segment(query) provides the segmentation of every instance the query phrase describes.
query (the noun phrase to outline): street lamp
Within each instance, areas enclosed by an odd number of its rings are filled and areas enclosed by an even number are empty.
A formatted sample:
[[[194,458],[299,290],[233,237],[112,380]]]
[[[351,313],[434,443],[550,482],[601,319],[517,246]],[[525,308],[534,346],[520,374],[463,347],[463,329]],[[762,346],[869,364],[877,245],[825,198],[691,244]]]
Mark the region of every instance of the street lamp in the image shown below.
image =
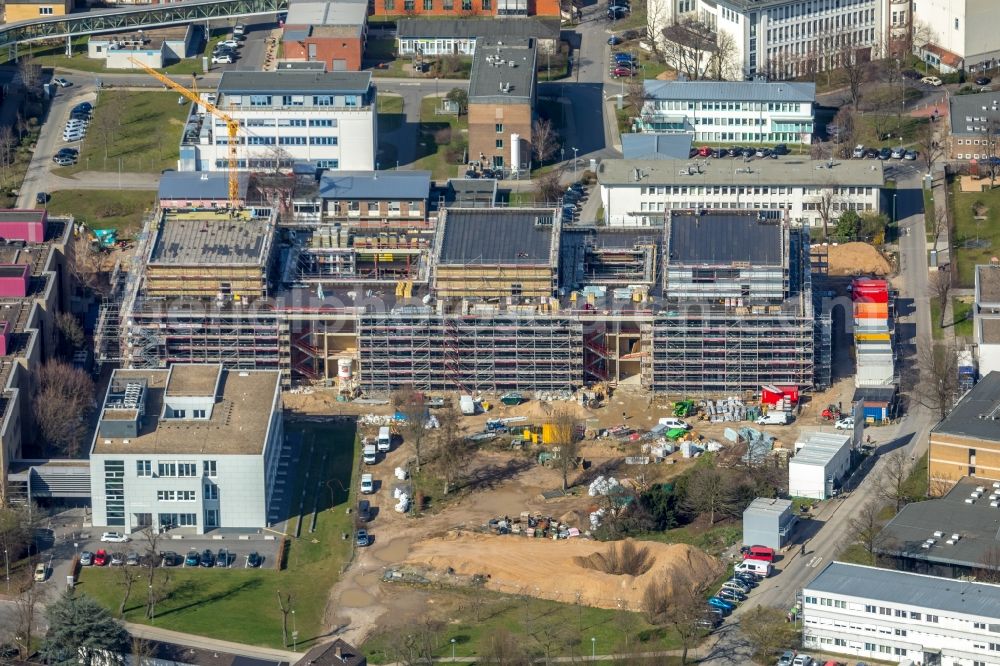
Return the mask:
[[[562,147],[561,150],[561,162],[565,163],[565,147]]]
[[[897,222],[896,209],[896,201],[897,193],[894,192],[892,201],[893,205],[892,212],[892,218],[893,222]]]
[[[297,638],[298,636],[296,618],[296,612],[293,608],[291,611],[293,623],[293,630],[292,634],[293,642],[293,651],[297,651]]]
[[[592,660],[596,659],[596,637],[591,637],[592,647]]]
[[[574,179],[576,179],[577,171],[577,160],[578,148],[573,146],[572,150],[574,154]]]
[[[151,623],[155,623],[155,598],[153,594],[153,586],[151,583],[148,587],[149,591],[149,597],[151,604]]]
[[[5,561],[5,574],[7,591],[8,597],[10,593],[9,561],[8,556],[8,551],[5,547],[4,551]]]
[[[455,638],[451,638],[450,643],[451,641],[452,655],[452,659],[454,662],[455,658],[455,654],[456,640]]]

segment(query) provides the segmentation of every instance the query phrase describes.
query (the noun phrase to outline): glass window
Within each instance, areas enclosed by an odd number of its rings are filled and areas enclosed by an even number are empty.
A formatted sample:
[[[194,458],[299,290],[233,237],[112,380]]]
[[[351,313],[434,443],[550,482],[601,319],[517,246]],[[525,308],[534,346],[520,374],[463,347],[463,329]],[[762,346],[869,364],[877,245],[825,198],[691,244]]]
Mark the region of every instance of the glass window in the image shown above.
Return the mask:
[[[314,105],[319,106],[333,106],[334,100],[332,95],[314,95]]]
[[[462,11],[471,11],[472,9],[472,0],[462,0],[461,7]]]
[[[136,463],[136,475],[140,477],[152,477],[151,460],[137,460]]]
[[[267,95],[249,95],[250,102],[250,106],[271,106],[272,102],[271,96]]]
[[[359,103],[357,95],[345,95],[344,102],[346,107],[356,107]]]
[[[384,10],[391,12],[395,9],[395,0],[383,0],[383,4]]]
[[[205,476],[213,477],[217,476],[217,461],[213,460],[204,460],[203,463],[203,472]]]
[[[204,499],[209,500],[218,500],[218,486],[211,484],[205,484],[204,489]]]

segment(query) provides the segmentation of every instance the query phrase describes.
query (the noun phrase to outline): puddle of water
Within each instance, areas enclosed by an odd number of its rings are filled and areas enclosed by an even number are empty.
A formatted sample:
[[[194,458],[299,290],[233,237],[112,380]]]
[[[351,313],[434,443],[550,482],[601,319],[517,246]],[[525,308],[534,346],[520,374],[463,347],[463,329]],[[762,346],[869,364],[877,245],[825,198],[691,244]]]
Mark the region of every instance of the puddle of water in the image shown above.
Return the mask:
[[[388,544],[383,548],[374,553],[375,557],[381,561],[388,563],[394,563],[402,561],[406,558],[412,548],[412,544],[407,540],[399,539]]]

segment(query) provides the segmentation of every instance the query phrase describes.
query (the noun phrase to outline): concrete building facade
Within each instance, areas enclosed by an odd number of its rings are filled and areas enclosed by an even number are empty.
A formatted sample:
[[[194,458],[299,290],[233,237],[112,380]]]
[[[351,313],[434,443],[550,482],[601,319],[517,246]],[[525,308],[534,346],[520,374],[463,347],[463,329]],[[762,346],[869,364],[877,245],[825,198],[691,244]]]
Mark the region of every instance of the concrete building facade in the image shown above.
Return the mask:
[[[745,510],[743,514],[743,544],[748,546],[755,545],[762,545],[780,551],[788,542],[797,520],[793,510],[793,504],[791,500],[787,500],[771,498],[756,498]]]
[[[556,18],[529,17],[525,18],[497,18],[462,18],[451,20],[441,19],[406,18],[398,20],[396,33],[397,55],[402,56],[413,56],[418,53],[425,56],[456,55],[472,56],[480,39],[494,39],[527,38],[534,39],[540,53],[551,53],[556,51],[560,35],[560,20]]]
[[[993,481],[1000,481],[1000,372],[993,371],[983,376],[982,380],[964,395],[946,417],[931,429],[929,441],[929,476],[932,494],[941,494],[952,487],[960,479],[967,476]]]
[[[556,0],[374,0],[373,11],[374,16],[423,16],[446,17],[450,16],[467,18],[472,17],[505,16],[560,16],[560,3]]]
[[[147,30],[141,30],[130,33],[92,35],[87,42],[87,54],[89,58],[104,60],[108,69],[140,69],[132,60],[136,60],[151,68],[158,69],[196,55],[196,47],[200,41],[202,32],[200,26],[189,25]]]
[[[926,40],[914,44],[914,48],[921,58],[945,74],[963,69],[973,72],[986,66],[995,65],[1000,55],[1000,34],[996,32],[997,6],[992,0],[916,0],[913,5],[913,25],[917,33],[926,33]]]
[[[270,525],[269,504],[274,488],[283,436],[279,373],[272,371],[227,371],[220,365],[176,365],[164,370],[114,370],[103,404],[90,453],[93,526],[115,528],[126,533],[148,527],[161,530],[184,528],[199,535],[216,528],[262,528]]]
[[[290,5],[282,33],[283,59],[294,61],[323,62],[327,71],[360,71],[367,37],[367,16],[368,4],[363,0],[354,0],[334,2],[328,0],[319,2],[297,2]]]
[[[18,21],[68,15],[73,9],[73,0],[12,0],[4,3],[4,19],[7,24]]]
[[[948,97],[950,130],[946,149],[949,157],[953,160],[969,161],[974,160],[980,163],[987,163],[991,160],[1000,160],[1000,92],[987,92],[967,95],[953,95]]]

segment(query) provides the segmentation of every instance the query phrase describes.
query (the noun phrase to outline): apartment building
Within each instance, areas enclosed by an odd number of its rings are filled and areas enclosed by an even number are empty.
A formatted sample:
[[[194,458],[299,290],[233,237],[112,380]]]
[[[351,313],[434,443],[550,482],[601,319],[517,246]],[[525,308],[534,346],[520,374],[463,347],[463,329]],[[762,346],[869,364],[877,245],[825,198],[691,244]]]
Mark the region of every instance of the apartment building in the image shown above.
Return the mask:
[[[694,133],[694,142],[731,143],[737,142],[803,144],[811,143],[814,126],[815,83],[767,82],[669,81],[647,80],[643,82],[645,99],[641,113],[636,121],[637,131],[658,133]]]
[[[887,33],[887,0],[659,0],[666,17],[664,23],[686,18],[696,18],[717,31],[721,40],[731,44],[730,55],[722,70],[746,77],[763,75],[771,79],[787,79],[835,68],[847,57],[867,59],[878,53]]]
[[[746,162],[742,159],[674,160],[602,160],[597,173],[606,225],[618,227],[659,225],[670,212],[676,210],[744,210],[783,211],[791,223],[804,226],[822,226],[824,211],[833,222],[844,211],[880,213],[882,209],[883,168],[880,162],[855,160],[832,162],[787,156],[778,159],[763,159]]]
[[[945,74],[965,69],[971,72],[995,66],[1000,55],[1000,33],[996,30],[997,20],[997,3],[993,0],[913,0],[913,24],[914,28],[915,50],[922,59]]]
[[[560,16],[560,4],[558,0],[373,0],[372,11],[375,16],[408,16],[459,17],[464,18],[498,16],[524,17],[529,16]]]
[[[114,370],[102,406],[90,453],[90,472],[93,525],[128,532],[148,527],[162,529],[184,528],[199,535],[216,528],[264,528],[280,516],[267,514],[273,493],[283,436],[279,373],[275,371],[229,371],[216,364],[192,365],[176,364],[167,369]]]
[[[282,35],[283,58],[292,61],[322,62],[327,71],[360,71],[367,34],[367,15],[368,5],[365,0],[348,0],[336,2],[327,0],[318,2],[296,2],[290,4]]]
[[[987,160],[1000,157],[1000,99],[1000,91],[963,95],[950,95],[948,99],[949,109],[950,135],[946,141],[948,156],[953,160]]]
[[[552,53],[556,51],[560,36],[560,19],[556,17],[547,18],[537,17],[515,18],[494,17],[490,18],[406,18],[398,20],[396,33],[397,55],[402,56],[412,56],[419,53],[425,56],[456,55],[472,56],[475,52],[476,44],[482,39],[504,40],[513,38],[534,39],[540,53]]]
[[[932,492],[939,494],[953,485],[961,478],[971,476],[985,480],[1000,481],[1000,401],[1000,372],[993,371],[983,376],[982,380],[964,395],[946,417],[931,429],[929,440],[929,474]]]
[[[991,666],[1000,663],[1000,586],[955,580],[832,561],[803,590],[803,647],[807,650],[849,655],[852,661],[858,659],[957,666]]]
[[[290,170],[294,162],[308,162],[320,169],[374,170],[377,145],[376,88],[367,72],[328,72],[304,70],[284,70],[268,72],[223,71],[214,102],[240,123],[241,129],[238,138],[237,165],[240,170]],[[199,105],[193,105],[180,144],[179,171],[215,171],[228,169],[229,140],[225,121],[208,113]]]
[[[376,226],[383,228],[390,224],[406,225],[410,221],[423,228],[427,219],[427,207],[431,184],[431,173],[427,171],[394,171],[361,172],[343,171],[325,173],[321,176],[318,194],[323,203],[323,219],[337,222],[352,223],[361,227]]]
[[[484,39],[474,55],[468,94],[468,118],[469,162],[477,161],[481,166],[500,170],[515,177],[530,170],[532,137],[536,91],[536,65],[537,51],[534,39],[506,39]]]

